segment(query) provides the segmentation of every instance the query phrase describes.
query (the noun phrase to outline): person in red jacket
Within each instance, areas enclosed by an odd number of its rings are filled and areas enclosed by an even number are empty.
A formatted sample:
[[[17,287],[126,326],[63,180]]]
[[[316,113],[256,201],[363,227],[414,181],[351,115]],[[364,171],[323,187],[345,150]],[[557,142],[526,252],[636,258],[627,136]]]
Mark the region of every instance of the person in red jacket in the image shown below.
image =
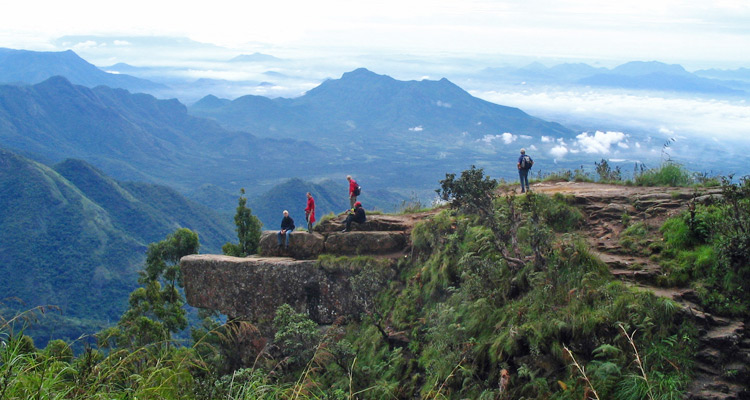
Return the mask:
[[[313,223],[316,221],[315,216],[315,204],[314,199],[310,192],[307,192],[306,197],[307,195],[307,205],[305,211],[306,219],[309,233],[312,233],[313,229]]]
[[[349,182],[349,192],[350,206],[353,210],[354,206],[354,205],[357,201],[357,197],[359,194],[359,187],[357,183],[351,176],[352,175],[347,175],[347,177],[346,177]]]

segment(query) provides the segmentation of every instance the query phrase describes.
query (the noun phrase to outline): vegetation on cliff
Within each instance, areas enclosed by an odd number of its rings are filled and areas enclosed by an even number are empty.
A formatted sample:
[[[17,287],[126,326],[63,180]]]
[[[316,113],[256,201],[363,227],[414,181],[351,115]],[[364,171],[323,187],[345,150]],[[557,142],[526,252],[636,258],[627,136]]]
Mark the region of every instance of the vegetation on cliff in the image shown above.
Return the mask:
[[[577,235],[583,215],[564,195],[489,196],[486,190],[496,184],[475,167],[458,176],[447,175],[438,192],[453,205],[413,228],[411,256],[392,262],[372,257],[320,258],[320,267],[332,271],[343,268],[364,271],[351,281],[364,311],[359,319],[341,320],[324,330],[287,305],[278,309],[274,321],[220,323],[215,317],[194,328],[191,343],[176,343],[168,333],[140,343],[102,340],[111,336],[99,335],[99,346],[74,357],[68,344],[57,340],[38,350],[13,321],[0,320],[0,397],[12,399],[28,398],[331,399],[373,398],[482,399],[679,399],[691,377],[697,338],[696,328],[680,313],[675,303],[617,281]],[[698,206],[666,222],[660,233],[632,226],[631,236],[663,234],[664,241],[642,241],[635,249],[653,254],[671,267],[667,281],[695,281],[706,304],[728,313],[747,315],[748,300],[742,288],[748,285],[750,183],[744,178],[739,184],[724,181],[724,196],[713,205]],[[144,290],[157,281],[162,291],[180,284],[166,260],[144,269]],[[124,315],[117,329],[127,330],[142,316],[156,324],[163,316],[155,309],[140,308],[144,313]],[[191,246],[172,246],[161,242],[148,249],[164,257]],[[161,333],[181,327],[179,318],[173,325],[161,324]],[[172,297],[165,295],[148,300],[155,304]],[[174,308],[162,307],[168,318]]]

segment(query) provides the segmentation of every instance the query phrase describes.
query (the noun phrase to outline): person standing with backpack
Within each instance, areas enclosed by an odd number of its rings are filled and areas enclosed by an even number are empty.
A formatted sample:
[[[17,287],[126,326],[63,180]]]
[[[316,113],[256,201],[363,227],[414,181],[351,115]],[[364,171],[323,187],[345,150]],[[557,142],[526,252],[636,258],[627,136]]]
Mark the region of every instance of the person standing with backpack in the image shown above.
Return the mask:
[[[350,207],[353,209],[361,190],[359,186],[355,180],[350,176],[352,175],[347,175],[347,177],[346,177],[349,182],[349,193]]]
[[[306,219],[308,227],[308,232],[311,233],[313,232],[313,224],[316,220],[315,217],[315,204],[314,199],[310,192],[307,192],[306,197],[307,195],[307,204],[305,210]]]
[[[521,148],[520,153],[517,165],[521,186],[521,193],[524,193],[529,190],[528,173],[534,163],[530,156],[526,155],[525,149]]]

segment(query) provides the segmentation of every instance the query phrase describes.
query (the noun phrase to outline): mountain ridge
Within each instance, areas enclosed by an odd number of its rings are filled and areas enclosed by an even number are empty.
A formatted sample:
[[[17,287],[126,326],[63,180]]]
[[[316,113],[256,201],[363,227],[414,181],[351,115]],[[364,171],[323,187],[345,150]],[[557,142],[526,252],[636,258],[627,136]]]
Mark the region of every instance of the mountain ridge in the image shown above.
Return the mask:
[[[71,82],[88,87],[95,87],[101,85],[137,91],[162,90],[168,86],[129,75],[108,73],[89,63],[80,57],[72,50],[57,52],[41,52],[0,48],[0,82],[9,83],[18,82],[28,84],[35,84],[57,75],[66,76]]]

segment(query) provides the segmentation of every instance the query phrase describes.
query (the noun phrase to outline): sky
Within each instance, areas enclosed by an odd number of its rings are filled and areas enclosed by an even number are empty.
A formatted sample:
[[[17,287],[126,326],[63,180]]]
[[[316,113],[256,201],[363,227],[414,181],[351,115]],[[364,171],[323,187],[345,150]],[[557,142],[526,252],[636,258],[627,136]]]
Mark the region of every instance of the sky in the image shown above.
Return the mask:
[[[343,1],[337,0],[215,1],[132,0],[128,2],[109,2],[98,0],[29,0],[5,2],[0,19],[0,47],[40,50],[61,50],[52,44],[56,38],[68,35],[174,36],[244,51],[272,49],[284,57],[295,53],[342,54],[349,52],[384,52],[425,55],[434,54],[475,55],[492,54],[608,61],[614,64],[632,60],[657,60],[697,68],[718,67],[731,68],[750,66],[750,0],[638,0],[618,1],[584,0],[406,0]]]

